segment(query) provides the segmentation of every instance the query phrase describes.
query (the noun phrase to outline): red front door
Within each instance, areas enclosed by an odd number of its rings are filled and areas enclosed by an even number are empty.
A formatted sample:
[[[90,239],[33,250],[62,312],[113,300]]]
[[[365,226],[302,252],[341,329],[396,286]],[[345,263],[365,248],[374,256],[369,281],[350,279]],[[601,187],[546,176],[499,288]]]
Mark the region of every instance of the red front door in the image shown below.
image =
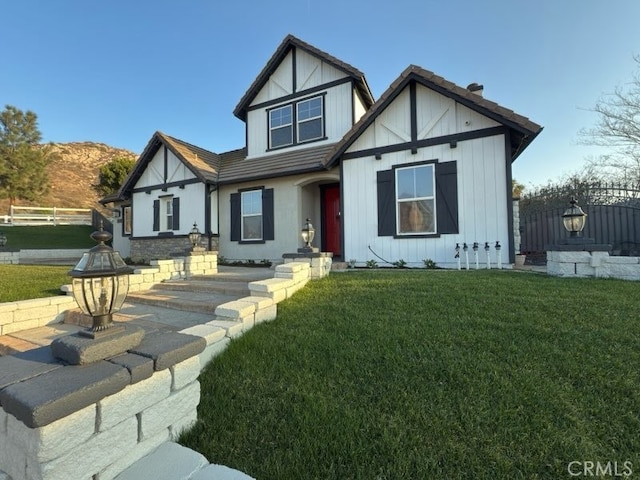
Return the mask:
[[[332,252],[334,257],[341,257],[341,241],[340,218],[340,189],[339,184],[321,186],[322,210],[322,250],[328,252]]]

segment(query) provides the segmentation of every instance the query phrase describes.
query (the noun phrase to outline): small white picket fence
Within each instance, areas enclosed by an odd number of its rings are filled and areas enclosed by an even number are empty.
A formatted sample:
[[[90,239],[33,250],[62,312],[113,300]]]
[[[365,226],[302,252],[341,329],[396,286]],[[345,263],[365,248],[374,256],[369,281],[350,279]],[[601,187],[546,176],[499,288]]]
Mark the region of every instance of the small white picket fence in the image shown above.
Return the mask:
[[[31,207],[11,206],[10,215],[4,215],[0,217],[3,224],[14,226],[19,225],[24,226],[47,225],[92,225],[92,209],[78,208],[36,207]]]

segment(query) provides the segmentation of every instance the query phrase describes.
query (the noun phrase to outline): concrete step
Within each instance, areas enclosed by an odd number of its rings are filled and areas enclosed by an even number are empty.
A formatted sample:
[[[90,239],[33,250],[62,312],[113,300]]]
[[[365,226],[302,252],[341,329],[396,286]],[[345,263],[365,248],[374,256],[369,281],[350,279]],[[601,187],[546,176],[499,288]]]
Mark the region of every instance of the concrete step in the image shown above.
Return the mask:
[[[167,281],[154,286],[155,291],[166,290],[186,292],[191,292],[205,294],[212,294],[242,296],[249,296],[250,292],[247,281],[233,281],[209,280],[199,279],[195,281],[186,282],[182,281]]]
[[[147,305],[188,312],[195,312],[213,315],[217,307],[221,304],[235,300],[240,297],[236,294],[226,293],[198,292],[188,288],[180,290],[165,288],[157,288],[157,286],[152,289],[147,291],[130,293],[127,297],[127,303]],[[185,283],[185,287],[189,286]]]

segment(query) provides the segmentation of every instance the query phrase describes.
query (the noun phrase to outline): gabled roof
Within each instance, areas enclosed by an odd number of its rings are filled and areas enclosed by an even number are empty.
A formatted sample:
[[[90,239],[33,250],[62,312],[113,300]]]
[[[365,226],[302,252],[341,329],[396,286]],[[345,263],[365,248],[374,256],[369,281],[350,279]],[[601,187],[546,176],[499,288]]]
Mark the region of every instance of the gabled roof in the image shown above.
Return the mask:
[[[234,115],[243,121],[246,121],[247,109],[256,96],[290,51],[294,48],[299,48],[329,64],[353,78],[359,91],[366,108],[369,108],[374,102],[373,96],[370,90],[363,73],[354,67],[303,41],[292,35],[288,35],[282,42],[240,101],[234,110]]]
[[[244,181],[249,181],[326,170],[322,162],[333,145],[324,145],[313,147],[290,151],[284,151],[280,154],[246,159],[246,149],[235,150],[221,155],[221,172],[218,180],[218,184],[238,183]]]
[[[100,201],[104,204],[123,199],[129,198],[129,194],[161,146],[165,146],[200,180],[205,183],[213,183],[217,181],[220,168],[220,156],[214,153],[157,131],[154,134],[135,164],[133,169],[123,183],[115,199],[111,194]]]
[[[512,162],[525,149],[542,130],[541,126],[507,108],[501,106],[465,88],[459,86],[430,71],[415,65],[409,65],[381,96],[378,100],[352,128],[334,147],[323,161],[328,168],[334,165],[345,152],[387,106],[397,97],[410,82],[414,81],[424,86],[456,101],[479,113],[488,117],[508,127],[510,131]]]

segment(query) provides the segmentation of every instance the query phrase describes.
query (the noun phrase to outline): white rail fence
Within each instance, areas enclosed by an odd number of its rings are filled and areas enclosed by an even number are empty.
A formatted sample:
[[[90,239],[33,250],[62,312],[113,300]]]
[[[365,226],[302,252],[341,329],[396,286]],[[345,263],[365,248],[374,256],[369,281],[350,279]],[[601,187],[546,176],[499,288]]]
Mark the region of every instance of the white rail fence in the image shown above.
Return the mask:
[[[0,222],[5,225],[21,225],[25,226],[44,225],[92,225],[92,209],[76,208],[36,207],[31,207],[11,206],[10,215],[6,215],[0,216]]]

